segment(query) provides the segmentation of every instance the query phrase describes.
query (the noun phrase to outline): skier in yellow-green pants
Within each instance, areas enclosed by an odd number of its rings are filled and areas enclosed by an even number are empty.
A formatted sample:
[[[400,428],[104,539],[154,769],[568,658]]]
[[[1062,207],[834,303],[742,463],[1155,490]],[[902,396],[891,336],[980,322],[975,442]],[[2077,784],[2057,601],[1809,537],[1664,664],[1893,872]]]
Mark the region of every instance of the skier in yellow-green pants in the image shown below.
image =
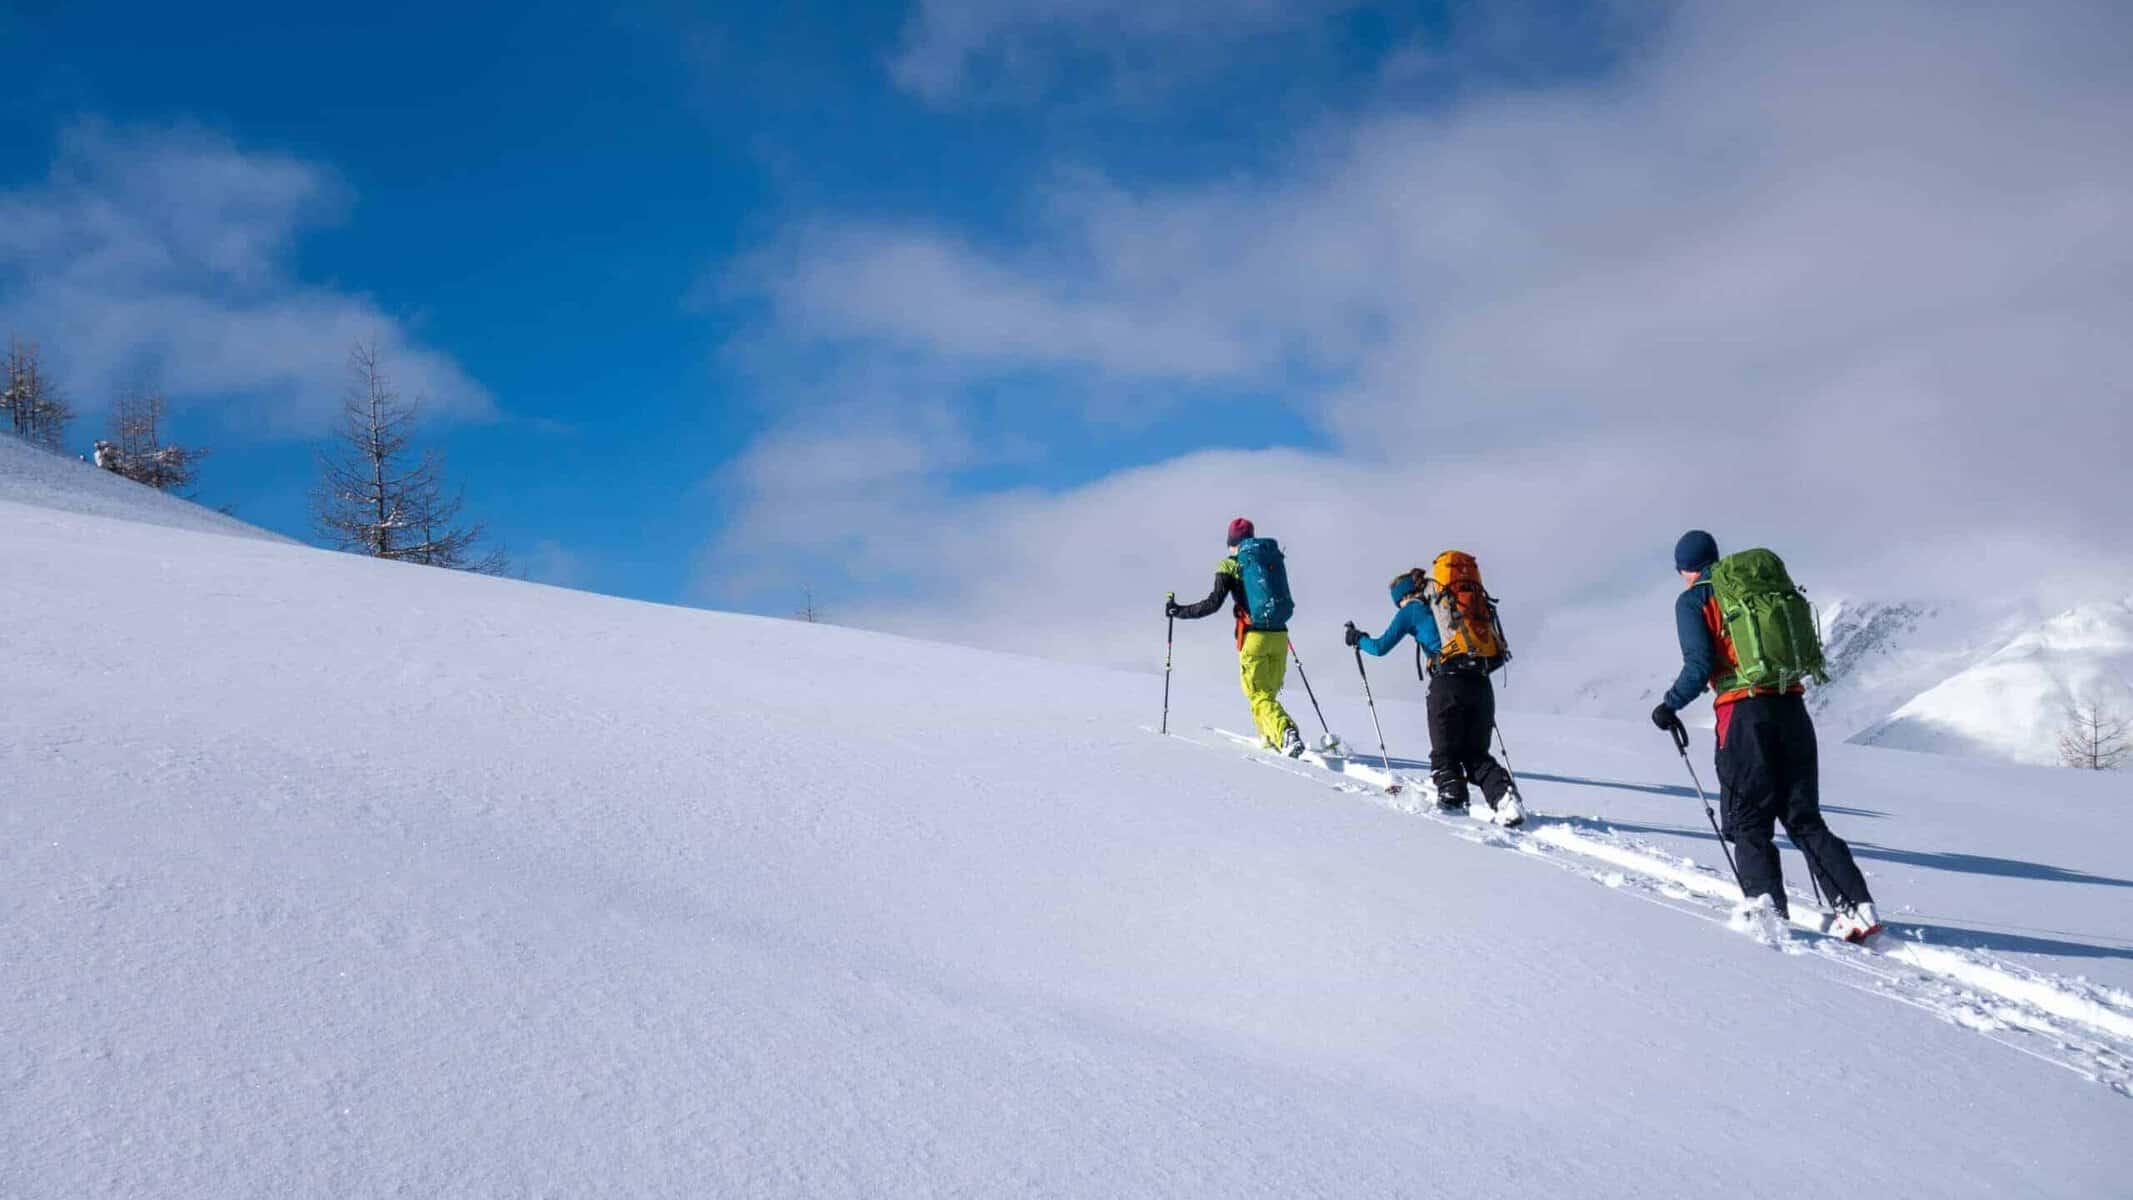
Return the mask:
[[[1166,602],[1166,616],[1196,620],[1216,613],[1226,600],[1231,603],[1235,622],[1242,688],[1251,706],[1255,728],[1267,746],[1293,756],[1303,753],[1304,745],[1296,725],[1277,698],[1285,680],[1290,645],[1286,621],[1293,609],[1278,546],[1270,539],[1257,538],[1251,521],[1241,517],[1231,522],[1227,536],[1230,552],[1217,567],[1213,589],[1206,599],[1189,605]]]
[[[1275,631],[1252,631],[1244,633],[1239,648],[1241,684],[1252,710],[1255,727],[1270,748],[1286,749],[1292,738],[1300,747],[1301,741],[1294,722],[1277,698],[1284,684],[1288,659],[1288,633]]]

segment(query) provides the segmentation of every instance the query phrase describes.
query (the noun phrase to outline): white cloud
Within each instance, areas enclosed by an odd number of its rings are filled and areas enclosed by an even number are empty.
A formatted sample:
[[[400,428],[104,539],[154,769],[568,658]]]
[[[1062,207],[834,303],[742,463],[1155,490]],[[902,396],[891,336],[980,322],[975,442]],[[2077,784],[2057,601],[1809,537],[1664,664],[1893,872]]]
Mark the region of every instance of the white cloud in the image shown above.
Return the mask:
[[[946,235],[860,225],[803,231],[775,250],[758,255],[733,277],[728,288],[756,292],[772,303],[777,321],[822,337],[902,345],[980,363],[1097,363],[1138,372],[1186,375],[1227,375],[1260,363],[1264,355],[1223,322],[1174,305],[1157,290],[1124,294],[1104,286],[1077,288],[1070,269],[1040,270],[994,262]]]
[[[1094,391],[1204,382],[1273,387],[1304,367],[1294,401],[1329,433],[1331,452],[1193,455],[1056,494],[956,495],[920,468],[889,498],[896,538],[927,553],[911,602],[883,606],[881,623],[1105,661],[1140,661],[1150,600],[1205,573],[1222,522],[1241,510],[1295,544],[1311,620],[1368,619],[1385,577],[1450,542],[1480,552],[1548,658],[1581,661],[1592,638],[1666,639],[1665,622],[1614,631],[1581,616],[1663,592],[1670,542],[1688,524],[1779,546],[1824,588],[1888,594],[1949,587],[2063,587],[2068,559],[2122,591],[2133,547],[2123,515],[2133,371],[2133,141],[2133,82],[2113,54],[2124,20],[2110,4],[2007,7],[1886,4],[1689,5],[1617,75],[1543,90],[1478,94],[1447,110],[1378,113],[1301,139],[1279,173],[1134,193],[1077,175],[1047,188],[1036,235],[986,247],[952,229],[813,219],[780,244],[784,273],[758,279],[784,336],[973,372],[1070,369]],[[812,544],[812,529],[764,516],[749,526],[750,553],[772,558]],[[863,538],[842,548],[861,564],[896,563]],[[1221,410],[1205,416],[1234,445]]]
[[[0,194],[0,323],[41,342],[78,409],[99,410],[121,384],[152,376],[179,404],[222,406],[229,419],[263,424],[273,432],[299,436],[322,430],[344,386],[347,348],[358,339],[376,339],[401,390],[438,417],[479,417],[493,411],[490,395],[446,355],[422,345],[406,325],[363,296],[302,281],[294,272],[291,252],[304,229],[337,217],[348,199],[330,171],[288,156],[245,151],[216,135],[193,129],[124,130],[88,122],[67,130],[51,172],[42,182]]]
[[[698,587],[704,594],[732,601],[757,601],[776,611],[802,588],[854,577],[871,578],[885,597],[900,587],[904,569],[937,553],[919,543],[934,533],[933,520],[947,502],[946,477],[979,461],[979,453],[949,410],[897,390],[905,382],[884,376],[869,391],[811,411],[805,420],[775,429],[722,469],[717,484],[735,498],[735,509],[720,540],[698,565]]]

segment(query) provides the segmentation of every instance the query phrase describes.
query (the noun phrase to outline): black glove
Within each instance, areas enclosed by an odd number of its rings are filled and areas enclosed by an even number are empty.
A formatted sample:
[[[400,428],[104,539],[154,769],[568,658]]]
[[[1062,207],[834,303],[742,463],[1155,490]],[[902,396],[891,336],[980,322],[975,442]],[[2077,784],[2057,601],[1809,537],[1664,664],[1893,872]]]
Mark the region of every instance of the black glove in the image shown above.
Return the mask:
[[[1181,607],[1174,598],[1166,599],[1164,611],[1167,618],[1173,618],[1178,617]]]
[[[1344,640],[1347,646],[1356,647],[1365,636],[1352,621],[1345,624]]]
[[[1653,724],[1662,731],[1679,735],[1686,732],[1675,711],[1663,702],[1652,710],[1651,717]]]

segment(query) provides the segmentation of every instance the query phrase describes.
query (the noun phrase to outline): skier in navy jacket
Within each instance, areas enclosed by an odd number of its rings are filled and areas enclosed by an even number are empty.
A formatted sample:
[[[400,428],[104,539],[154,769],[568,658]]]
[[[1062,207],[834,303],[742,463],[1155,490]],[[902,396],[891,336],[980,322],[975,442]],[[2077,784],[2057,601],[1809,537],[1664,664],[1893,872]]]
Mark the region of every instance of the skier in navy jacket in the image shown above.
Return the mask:
[[[1863,941],[1882,930],[1869,889],[1848,845],[1826,826],[1820,807],[1817,737],[1801,685],[1764,689],[1741,687],[1728,678],[1739,664],[1710,580],[1720,556],[1714,537],[1704,530],[1690,530],[1676,543],[1675,566],[1685,585],[1674,606],[1683,666],[1652,716],[1653,723],[1685,744],[1686,733],[1677,714],[1709,688],[1714,694],[1715,738],[1723,837],[1734,846],[1739,881],[1748,899],[1767,897],[1778,915],[1789,913],[1773,827],[1781,825],[1806,858],[1811,875],[1837,910],[1828,932],[1850,941]]]

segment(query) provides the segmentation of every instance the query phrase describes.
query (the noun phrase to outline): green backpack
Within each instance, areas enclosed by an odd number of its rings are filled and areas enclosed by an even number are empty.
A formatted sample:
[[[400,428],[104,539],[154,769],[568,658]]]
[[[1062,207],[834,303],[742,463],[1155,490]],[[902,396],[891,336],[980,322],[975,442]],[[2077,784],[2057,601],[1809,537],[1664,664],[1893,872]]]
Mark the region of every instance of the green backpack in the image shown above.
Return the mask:
[[[1792,581],[1782,561],[1772,551],[1757,548],[1729,555],[1713,566],[1709,580],[1725,632],[1738,660],[1736,670],[1717,681],[1717,690],[1785,690],[1809,678],[1823,684],[1829,681],[1815,613],[1801,590]]]

